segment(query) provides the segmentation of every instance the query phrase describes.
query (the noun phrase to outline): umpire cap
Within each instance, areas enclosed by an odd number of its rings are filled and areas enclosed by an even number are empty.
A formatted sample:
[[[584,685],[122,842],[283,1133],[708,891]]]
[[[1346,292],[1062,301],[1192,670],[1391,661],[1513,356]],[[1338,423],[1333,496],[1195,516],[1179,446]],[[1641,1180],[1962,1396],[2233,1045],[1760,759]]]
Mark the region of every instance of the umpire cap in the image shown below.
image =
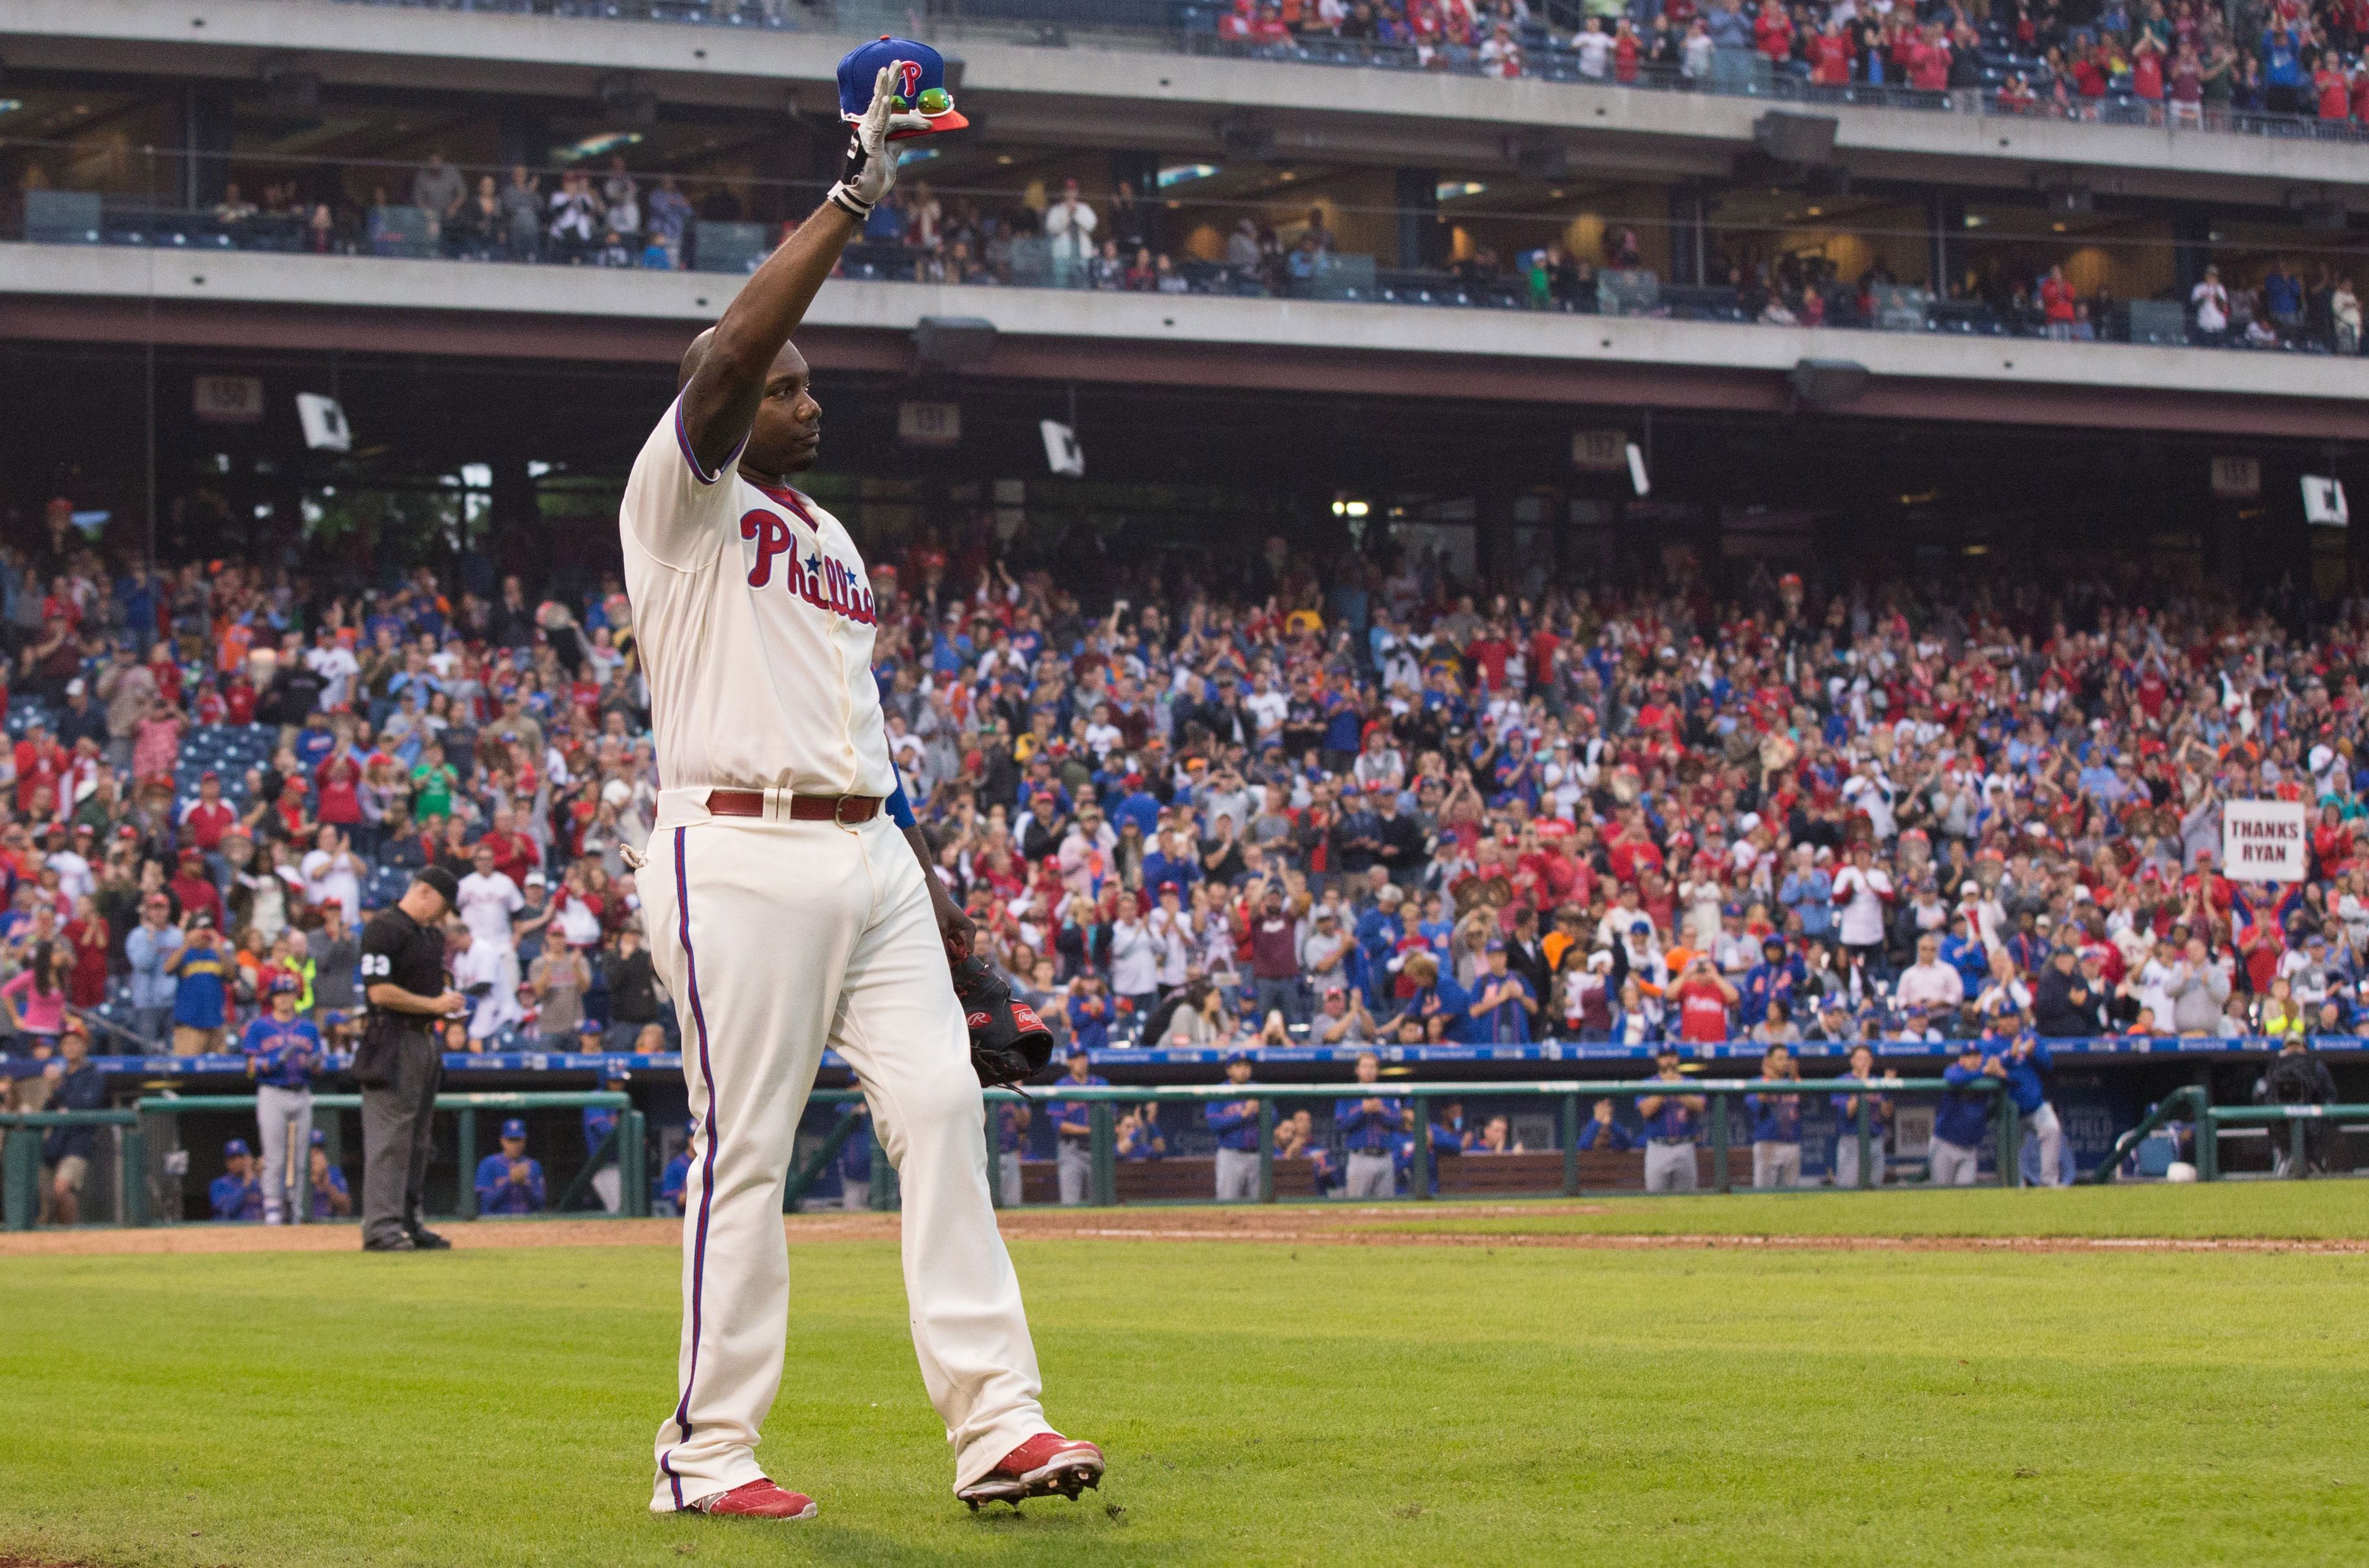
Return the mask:
[[[414,883],[427,885],[441,897],[449,909],[457,903],[458,882],[450,870],[441,865],[430,865],[416,873],[413,878]]]

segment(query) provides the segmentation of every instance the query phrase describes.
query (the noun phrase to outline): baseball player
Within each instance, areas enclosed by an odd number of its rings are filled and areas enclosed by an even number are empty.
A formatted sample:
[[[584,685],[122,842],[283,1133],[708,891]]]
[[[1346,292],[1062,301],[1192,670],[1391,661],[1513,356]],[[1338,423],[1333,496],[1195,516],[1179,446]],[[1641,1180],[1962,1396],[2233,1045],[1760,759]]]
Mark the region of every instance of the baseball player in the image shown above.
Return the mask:
[[[309,1196],[311,1219],[317,1221],[349,1216],[353,1208],[349,1188],[343,1172],[328,1159],[324,1129],[315,1128],[311,1135],[309,1155]]]
[[[313,1131],[312,1085],[326,1052],[315,1024],[296,1015],[303,983],[296,975],[280,970],[269,980],[269,1011],[247,1024],[239,1044],[258,1087],[257,1110],[262,1166],[260,1171],[265,1224],[301,1223],[307,1218],[309,1183],[303,1162],[308,1161]]]
[[[1074,1207],[1085,1204],[1091,1172],[1092,1102],[1057,1100],[1047,1103],[1046,1113],[1057,1134],[1057,1180],[1060,1205]],[[1091,1071],[1089,1051],[1082,1045],[1072,1045],[1068,1056],[1068,1075],[1058,1083],[1083,1087],[1107,1084],[1107,1080]]]
[[[1646,1126],[1645,1187],[1648,1192],[1695,1192],[1698,1187],[1695,1127],[1707,1104],[1706,1096],[1672,1093],[1639,1097],[1637,1110]],[[1674,1043],[1663,1042],[1657,1049],[1657,1070],[1651,1082],[1684,1082],[1680,1052]]]
[[[263,1217],[261,1185],[258,1179],[251,1150],[245,1139],[232,1139],[224,1146],[225,1173],[210,1183],[209,1196],[214,1219],[219,1221],[256,1220]]]
[[[842,108],[853,123],[841,178],[684,355],[676,398],[635,462],[620,512],[625,578],[650,689],[661,794],[639,881],[654,964],[680,1008],[693,1144],[687,1174],[678,1400],[657,1432],[653,1511],[807,1519],[818,1505],[764,1476],[754,1451],[783,1375],[789,1293],[781,1201],[802,1112],[826,1047],[848,1061],[866,1096],[877,1138],[900,1176],[904,1276],[921,1378],[954,1448],[956,1494],[974,1506],[1098,1484],[1101,1450],[1049,1431],[1022,1297],[990,1202],[977,1030],[997,1011],[959,1001],[949,963],[967,956],[973,927],[938,878],[891,761],[874,675],[875,603],[863,557],[844,526],[791,483],[817,459],[822,414],[790,333],[897,172],[889,138],[944,123],[942,61],[924,45],[884,39],[841,62]]]
[[[1346,1196],[1352,1199],[1393,1196],[1395,1190],[1395,1173],[1390,1147],[1401,1124],[1402,1101],[1369,1093],[1336,1101],[1333,1112],[1333,1128],[1342,1135],[1347,1150]],[[1379,1057],[1368,1051],[1360,1054],[1356,1062],[1356,1081],[1362,1086],[1373,1086],[1379,1082]]]
[[[1211,1102],[1204,1110],[1207,1128],[1218,1137],[1215,1162],[1215,1197],[1218,1202],[1254,1202],[1258,1196],[1259,1102],[1253,1098],[1235,1101]],[[1225,1057],[1226,1080],[1236,1086],[1250,1083],[1253,1067],[1247,1052],[1237,1050]]]
[[[542,1211],[546,1200],[545,1174],[539,1162],[526,1155],[526,1127],[522,1118],[511,1117],[500,1128],[500,1150],[482,1158],[475,1174],[475,1190],[481,1213],[489,1215],[524,1215]]]

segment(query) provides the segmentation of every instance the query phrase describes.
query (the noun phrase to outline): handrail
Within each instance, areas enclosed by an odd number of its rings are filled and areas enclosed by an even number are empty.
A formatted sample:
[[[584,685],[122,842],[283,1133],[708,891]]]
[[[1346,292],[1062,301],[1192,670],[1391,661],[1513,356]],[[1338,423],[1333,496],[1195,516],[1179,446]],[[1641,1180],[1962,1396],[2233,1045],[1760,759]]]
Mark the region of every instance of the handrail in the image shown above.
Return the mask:
[[[621,1201],[618,1218],[647,1218],[649,1207],[646,1117],[626,1093],[605,1091],[470,1092],[437,1094],[433,1109],[455,1113],[460,1216],[467,1219],[477,1217],[472,1171],[476,1156],[476,1115],[480,1111],[606,1108],[620,1112],[619,1125],[612,1136],[620,1170]],[[240,1111],[254,1113],[256,1096],[229,1094],[183,1095],[168,1092],[142,1097],[133,1103],[136,1116],[177,1116],[199,1112]],[[315,1093],[311,1099],[315,1111],[358,1110],[363,1100],[359,1093]],[[582,1173],[585,1182],[610,1145],[591,1153]],[[561,1194],[563,1202],[574,1199],[581,1184],[573,1184]]]
[[[2122,1162],[2147,1137],[2168,1121],[2182,1118],[2180,1112],[2190,1113],[2184,1119],[2198,1119],[2194,1113],[2208,1108],[2203,1090],[2195,1084],[2180,1087],[2163,1097],[2136,1126],[2123,1134],[2089,1174],[2089,1181],[2095,1185],[2112,1182]]]
[[[28,1136],[37,1129],[112,1126],[124,1129],[118,1142],[118,1192],[123,1223],[138,1227],[148,1223],[145,1139],[137,1113],[120,1109],[0,1112],[0,1132],[14,1133],[0,1142],[0,1230],[25,1230],[32,1228],[39,1206],[42,1139]]]
[[[1116,1104],[1197,1104],[1251,1100],[1260,1105],[1258,1201],[1274,1202],[1274,1108],[1278,1101],[1380,1097],[1411,1102],[1420,1127],[1429,1127],[1429,1102],[1466,1098],[1551,1097],[1561,1100],[1564,1149],[1563,1194],[1579,1195],[1576,1141],[1582,1099],[1590,1095],[1635,1099],[1677,1093],[1710,1096],[1709,1125],[1716,1190],[1731,1192],[1729,1103],[1738,1094],[1862,1092],[1887,1094],[1968,1093],[2000,1096],[1996,1158],[2001,1184],[2020,1187],[2020,1118],[2001,1078],[1987,1074],[1962,1084],[1940,1079],[1861,1079],[1846,1076],[1815,1079],[1700,1078],[1678,1080],[1459,1082],[1407,1083],[1242,1084],[1140,1086],[1056,1082],[983,1091],[989,1102],[1028,1104],[1069,1100],[1091,1104],[1092,1195],[1096,1205],[1116,1203],[1116,1137],[1111,1106]],[[1413,1139],[1412,1196],[1429,1199],[1431,1155],[1427,1133]],[[1856,1127],[1862,1185],[1869,1185],[1871,1119],[1863,1098]],[[860,1088],[817,1089],[808,1094],[811,1103],[843,1105],[865,1098]],[[800,1174],[800,1192],[820,1163],[812,1160]]]

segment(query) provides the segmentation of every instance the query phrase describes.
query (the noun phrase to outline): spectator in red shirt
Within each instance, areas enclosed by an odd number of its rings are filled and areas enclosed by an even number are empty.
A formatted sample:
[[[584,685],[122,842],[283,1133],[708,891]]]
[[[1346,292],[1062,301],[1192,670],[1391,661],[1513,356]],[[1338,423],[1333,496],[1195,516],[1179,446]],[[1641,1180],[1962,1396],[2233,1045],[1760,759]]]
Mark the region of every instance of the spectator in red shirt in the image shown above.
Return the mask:
[[[1822,31],[1813,42],[1811,55],[1813,63],[1812,79],[1816,84],[1827,86],[1847,86],[1851,78],[1851,44],[1838,22],[1829,18]]]
[[[1710,955],[1699,953],[1688,962],[1680,978],[1670,987],[1665,1005],[1674,1004],[1678,1008],[1680,1037],[1689,1043],[1720,1043],[1730,1037],[1730,1011],[1741,996],[1737,989],[1719,974]]]
[[[2077,315],[2075,288],[2064,276],[2061,266],[2052,266],[2040,284],[2039,297],[2049,338],[2069,340]]]
[[[185,842],[210,856],[218,854],[223,838],[237,818],[236,812],[222,796],[219,774],[210,770],[200,776],[199,798],[183,810],[179,823]]]
[[[535,842],[528,836],[515,830],[513,810],[509,806],[497,806],[494,811],[491,826],[479,843],[494,853],[497,870],[522,887],[529,873],[541,863],[541,853]]]
[[[46,725],[36,719],[27,727],[25,738],[16,744],[14,757],[16,768],[16,807],[20,815],[30,811],[37,789],[47,787],[54,803],[58,783],[68,764],[67,755],[52,736]]]
[[[192,846],[182,851],[177,872],[166,887],[177,901],[183,916],[198,913],[207,914],[219,926],[223,917],[223,900],[214,881],[206,873],[205,857]]]

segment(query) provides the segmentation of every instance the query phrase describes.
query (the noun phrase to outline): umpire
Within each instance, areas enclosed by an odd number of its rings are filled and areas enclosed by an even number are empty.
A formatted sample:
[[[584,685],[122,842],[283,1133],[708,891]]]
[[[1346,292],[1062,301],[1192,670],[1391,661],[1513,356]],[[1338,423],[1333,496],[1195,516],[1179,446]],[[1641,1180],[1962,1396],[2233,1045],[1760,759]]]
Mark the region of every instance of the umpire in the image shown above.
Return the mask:
[[[449,1247],[449,1242],[421,1222],[422,1186],[431,1147],[432,1108],[441,1075],[441,1057],[431,1030],[437,1019],[466,1010],[467,1000],[446,985],[441,924],[457,898],[457,881],[448,869],[434,865],[418,872],[396,905],[371,919],[360,938],[360,973],[369,1016],[351,1070],[360,1087],[364,1158],[361,1210],[362,1245],[366,1251],[400,1252]]]

